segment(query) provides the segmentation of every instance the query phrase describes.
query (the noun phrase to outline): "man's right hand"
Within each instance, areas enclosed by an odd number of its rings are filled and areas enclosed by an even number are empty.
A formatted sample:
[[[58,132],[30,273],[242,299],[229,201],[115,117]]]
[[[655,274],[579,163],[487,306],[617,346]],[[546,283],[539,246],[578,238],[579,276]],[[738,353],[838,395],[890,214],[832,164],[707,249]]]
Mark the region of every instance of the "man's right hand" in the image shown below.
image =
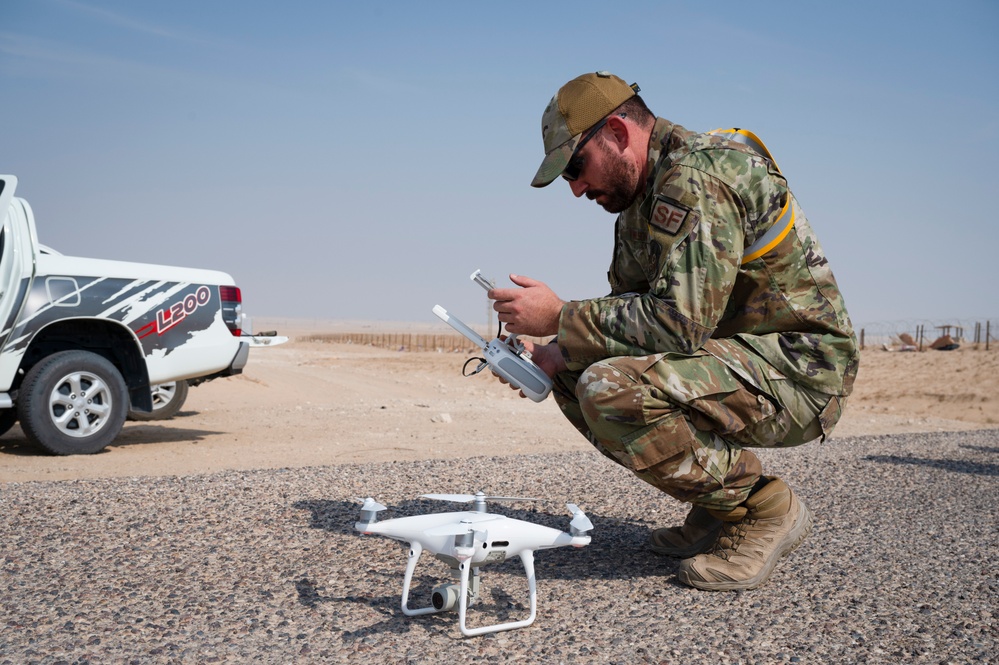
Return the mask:
[[[511,274],[510,279],[518,288],[495,288],[489,291],[488,297],[495,301],[493,307],[498,313],[498,319],[509,333],[529,335],[539,337],[557,334],[560,314],[564,302],[544,283],[525,276]]]

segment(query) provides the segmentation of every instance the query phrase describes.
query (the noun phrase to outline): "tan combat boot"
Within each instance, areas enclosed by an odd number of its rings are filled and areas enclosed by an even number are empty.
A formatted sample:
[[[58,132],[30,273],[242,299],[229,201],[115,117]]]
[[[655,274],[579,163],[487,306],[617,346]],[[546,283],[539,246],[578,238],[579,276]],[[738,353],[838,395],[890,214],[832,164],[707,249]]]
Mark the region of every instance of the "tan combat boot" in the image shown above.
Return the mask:
[[[693,505],[687,515],[682,526],[656,529],[651,533],[648,546],[654,552],[667,556],[678,558],[687,558],[706,551],[711,548],[717,539],[722,527],[722,521],[713,516],[704,507]]]
[[[771,479],[768,483],[749,497],[743,504],[727,514],[717,516],[724,520],[721,534],[712,550],[681,561],[677,574],[680,582],[703,590],[743,590],[757,588],[768,579],[778,560],[796,548],[810,532],[812,523],[810,512],[781,479]]]

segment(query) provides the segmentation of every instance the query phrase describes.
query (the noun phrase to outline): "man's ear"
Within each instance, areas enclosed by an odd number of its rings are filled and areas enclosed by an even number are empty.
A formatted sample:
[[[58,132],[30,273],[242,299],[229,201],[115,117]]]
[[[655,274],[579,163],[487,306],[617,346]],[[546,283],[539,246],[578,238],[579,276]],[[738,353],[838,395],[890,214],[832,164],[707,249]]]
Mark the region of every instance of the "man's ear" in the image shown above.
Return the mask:
[[[610,135],[607,140],[614,142],[618,150],[622,151],[629,147],[633,137],[632,133],[633,127],[626,122],[623,118],[618,115],[613,115],[607,119],[606,125],[610,130]]]

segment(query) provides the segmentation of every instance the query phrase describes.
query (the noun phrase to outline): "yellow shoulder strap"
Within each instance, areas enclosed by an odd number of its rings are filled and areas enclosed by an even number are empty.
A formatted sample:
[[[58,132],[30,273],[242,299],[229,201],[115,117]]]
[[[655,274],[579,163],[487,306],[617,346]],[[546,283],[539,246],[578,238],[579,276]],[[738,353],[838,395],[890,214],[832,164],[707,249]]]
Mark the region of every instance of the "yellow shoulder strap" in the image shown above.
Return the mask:
[[[714,135],[719,135],[730,140],[746,145],[759,154],[771,161],[779,173],[780,171],[779,166],[762,141],[752,132],[748,130],[739,128],[731,128],[729,129],[719,129],[713,130],[707,133]]]
[[[742,261],[742,265],[762,256],[773,249],[787,236],[794,224],[794,213],[790,194],[777,220],[766,233],[761,236],[750,246],[745,249]],[[755,152],[769,160],[780,173],[779,166],[762,141],[751,131],[738,128],[718,129],[708,132],[748,146]]]

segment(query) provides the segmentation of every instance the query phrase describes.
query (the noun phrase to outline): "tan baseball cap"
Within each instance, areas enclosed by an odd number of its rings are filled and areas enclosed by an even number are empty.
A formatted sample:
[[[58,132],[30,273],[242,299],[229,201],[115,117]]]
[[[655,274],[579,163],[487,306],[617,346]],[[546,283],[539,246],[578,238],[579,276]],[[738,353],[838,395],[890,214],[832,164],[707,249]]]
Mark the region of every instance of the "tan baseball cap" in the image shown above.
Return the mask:
[[[561,87],[545,109],[542,120],[542,131],[545,153],[545,157],[531,184],[535,187],[545,187],[553,181],[563,172],[583,134],[640,90],[637,84],[628,85],[620,78],[605,71],[583,74]]]

